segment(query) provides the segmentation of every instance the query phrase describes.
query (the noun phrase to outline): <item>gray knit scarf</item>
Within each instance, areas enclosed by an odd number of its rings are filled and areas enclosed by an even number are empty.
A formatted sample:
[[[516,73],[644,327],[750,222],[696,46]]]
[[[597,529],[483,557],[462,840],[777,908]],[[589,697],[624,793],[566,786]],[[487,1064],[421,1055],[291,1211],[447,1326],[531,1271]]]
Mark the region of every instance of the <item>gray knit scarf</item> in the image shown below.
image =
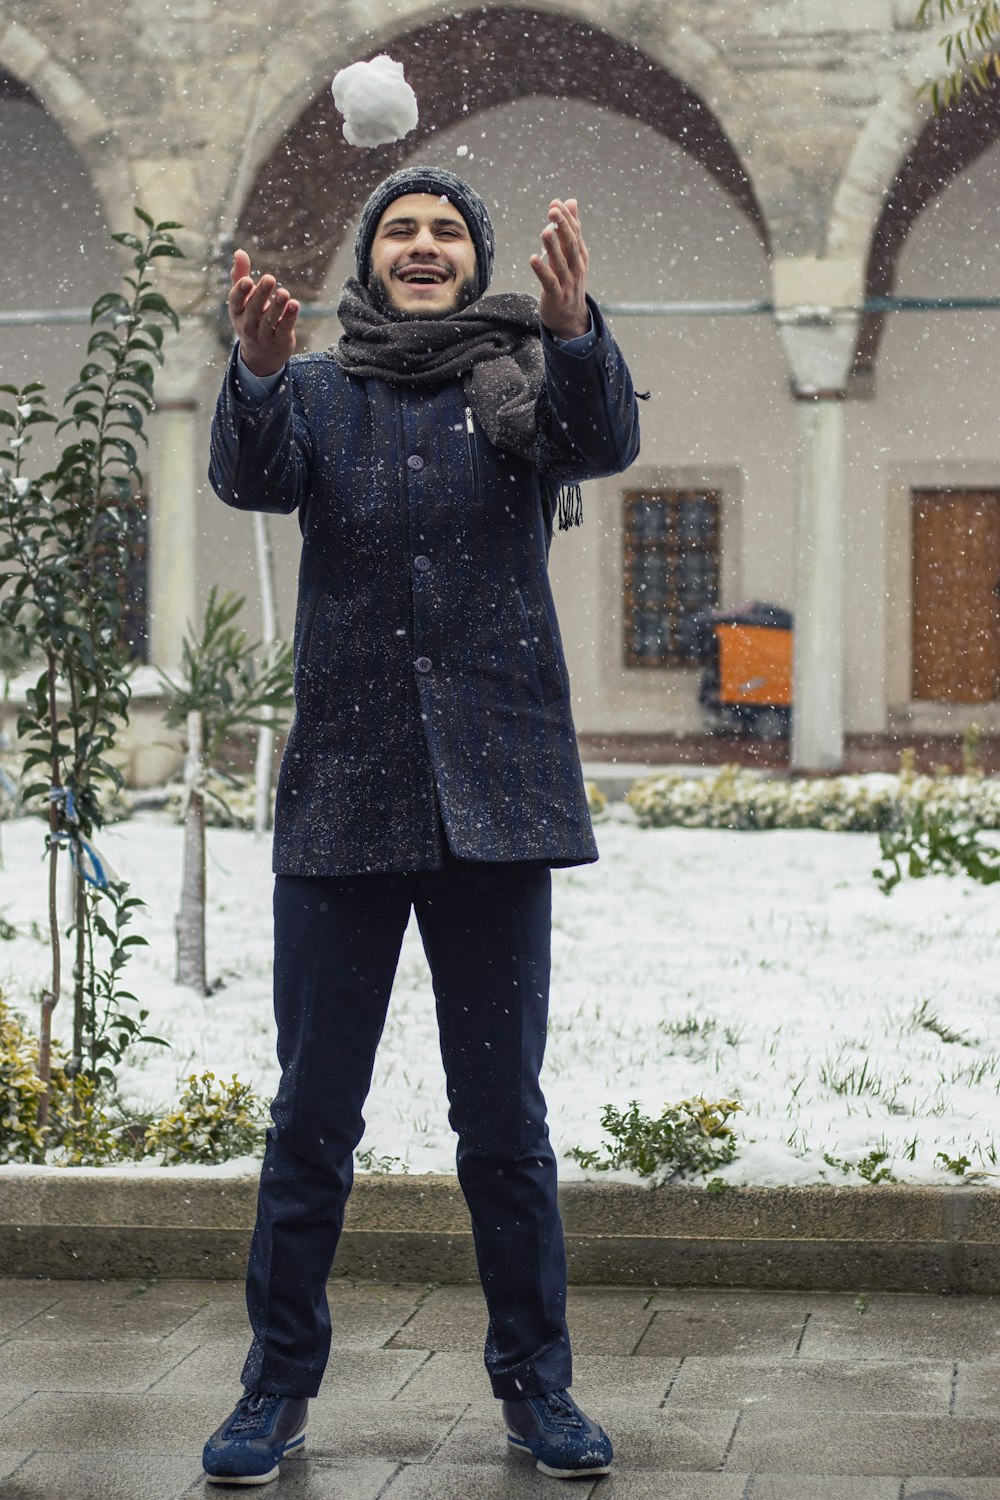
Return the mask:
[[[337,313],[345,332],[332,354],[346,373],[362,379],[377,378],[393,384],[427,388],[460,378],[467,400],[490,442],[497,448],[517,454],[544,470],[554,459],[546,439],[547,398],[537,302],[527,294],[505,293],[483,296],[464,308],[435,319],[399,318],[378,310],[369,291],[354,277],[344,285]],[[578,485],[564,486],[559,493],[559,529],[581,524],[583,509]]]

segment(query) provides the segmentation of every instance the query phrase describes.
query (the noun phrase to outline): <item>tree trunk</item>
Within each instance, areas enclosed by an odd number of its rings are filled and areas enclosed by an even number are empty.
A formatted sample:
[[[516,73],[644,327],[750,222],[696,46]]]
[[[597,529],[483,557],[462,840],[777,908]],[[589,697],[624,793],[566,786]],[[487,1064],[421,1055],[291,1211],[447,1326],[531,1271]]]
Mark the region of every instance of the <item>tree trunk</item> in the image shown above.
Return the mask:
[[[275,600],[273,552],[267,518],[262,512],[255,512],[253,517],[261,598],[262,638],[265,661],[269,661],[272,648],[277,637],[277,620]],[[271,723],[266,723],[259,728],[255,768],[254,831],[259,838],[271,825],[271,794],[275,735]],[[263,717],[273,721],[273,710],[265,709]]]
[[[51,729],[49,827],[48,911],[51,959],[51,987],[42,993],[39,1038],[39,1078],[45,1088],[39,1099],[37,1122],[40,1129],[45,1130],[49,1120],[51,1100],[52,1015],[61,995],[61,939],[58,910],[58,867],[60,819],[60,805],[58,794],[61,789],[60,765],[57,748],[56,669],[53,655],[50,650],[47,654],[49,713]]]
[[[206,978],[205,907],[206,888],[205,867],[205,819],[202,758],[203,724],[201,710],[192,710],[187,717],[187,754],[185,764],[185,800],[183,869],[180,908],[175,921],[176,945],[176,980],[203,995],[208,993]]]
[[[87,1005],[86,982],[88,970],[87,960],[87,926],[89,914],[87,910],[85,882],[82,869],[73,867],[73,893],[75,936],[73,1045],[71,1073],[74,1078],[82,1071]],[[74,1116],[78,1113],[78,1101],[74,1101]]]

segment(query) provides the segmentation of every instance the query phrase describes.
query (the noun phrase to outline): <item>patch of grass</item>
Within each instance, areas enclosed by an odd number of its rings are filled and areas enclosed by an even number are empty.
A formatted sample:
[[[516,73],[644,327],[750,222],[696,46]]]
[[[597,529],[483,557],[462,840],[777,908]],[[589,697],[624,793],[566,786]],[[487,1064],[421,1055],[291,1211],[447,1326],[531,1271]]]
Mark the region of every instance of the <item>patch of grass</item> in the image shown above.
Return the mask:
[[[954,1031],[941,1021],[940,1017],[930,1009],[930,1000],[924,999],[913,1013],[910,1029],[914,1031],[922,1029],[937,1035],[943,1042],[970,1047],[976,1045],[966,1034]]]
[[[870,1057],[865,1057],[861,1062],[845,1067],[836,1060],[829,1060],[821,1065],[819,1073],[820,1081],[839,1096],[882,1098],[894,1096],[896,1089],[911,1081],[907,1075],[901,1078],[889,1089],[884,1078],[872,1067]]]
[[[355,1151],[355,1161],[359,1169],[373,1175],[383,1175],[397,1172],[402,1175],[408,1175],[410,1170],[408,1162],[401,1158],[391,1155],[377,1155],[372,1147],[362,1151]]]

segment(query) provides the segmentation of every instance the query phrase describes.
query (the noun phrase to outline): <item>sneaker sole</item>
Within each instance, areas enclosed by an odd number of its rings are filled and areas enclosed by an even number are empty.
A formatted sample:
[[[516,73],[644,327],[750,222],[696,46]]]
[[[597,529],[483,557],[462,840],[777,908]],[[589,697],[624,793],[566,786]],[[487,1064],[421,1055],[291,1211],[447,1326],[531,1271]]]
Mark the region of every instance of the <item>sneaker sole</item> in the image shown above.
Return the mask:
[[[272,1469],[261,1475],[235,1476],[211,1475],[206,1472],[205,1477],[208,1483],[215,1485],[238,1486],[260,1486],[277,1480],[280,1475],[280,1463],[305,1455],[305,1439],[304,1434],[287,1443],[281,1458]]]
[[[585,1469],[581,1468],[564,1470],[555,1468],[548,1465],[541,1459],[536,1459],[536,1468],[545,1475],[561,1479],[588,1478],[608,1474],[612,1468],[610,1463]],[[507,1436],[508,1443],[519,1451],[532,1456],[530,1447],[521,1437],[508,1431]]]

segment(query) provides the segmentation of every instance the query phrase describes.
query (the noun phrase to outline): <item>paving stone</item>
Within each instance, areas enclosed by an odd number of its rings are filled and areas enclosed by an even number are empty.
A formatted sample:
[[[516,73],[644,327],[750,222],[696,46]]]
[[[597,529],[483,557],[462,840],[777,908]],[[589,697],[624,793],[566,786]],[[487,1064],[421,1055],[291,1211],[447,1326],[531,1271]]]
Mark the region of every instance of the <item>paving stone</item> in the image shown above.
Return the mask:
[[[6,1388],[0,1387],[0,1416],[5,1415],[29,1399],[30,1393],[19,1387]]]
[[[397,1468],[396,1463],[382,1462],[343,1464],[318,1461],[308,1450],[301,1459],[291,1460],[281,1465],[279,1487],[275,1493],[283,1500],[376,1500]],[[226,1491],[202,1478],[184,1493],[188,1496],[204,1496],[206,1500],[215,1500]]]
[[[750,1492],[751,1500],[899,1500],[902,1480],[894,1477],[799,1475],[756,1474]]]
[[[137,1395],[116,1393],[75,1394],[41,1393],[32,1396],[0,1419],[0,1447],[80,1454],[136,1449],[151,1457],[200,1454],[205,1440],[226,1414],[226,1400],[207,1392],[185,1397],[158,1393]]]
[[[712,1291],[657,1292],[650,1307],[655,1315],[634,1353],[645,1355],[794,1355],[813,1302],[804,1294],[725,1292]]]
[[[625,1396],[641,1405],[658,1407],[677,1372],[679,1361],[594,1355],[574,1355],[573,1396],[589,1411],[607,1399],[615,1400]],[[482,1360],[476,1355],[465,1353],[433,1353],[395,1397],[399,1401],[455,1400],[493,1402],[493,1398]]]
[[[736,1421],[736,1413],[689,1408],[663,1412],[637,1411],[632,1402],[603,1403],[599,1418],[613,1440],[617,1459],[623,1470],[639,1469],[712,1471],[720,1468]],[[433,1459],[434,1464],[476,1464],[507,1447],[500,1409],[485,1415],[478,1406],[464,1414]]]
[[[331,1359],[327,1369],[323,1388],[324,1394],[341,1399],[388,1401],[415,1372],[426,1359],[426,1352],[413,1350],[358,1350],[344,1349]],[[247,1350],[246,1339],[239,1342],[216,1340],[197,1348],[181,1361],[174,1360],[171,1368],[157,1384],[157,1391],[178,1392],[208,1390],[216,1392],[232,1390],[234,1403],[240,1391],[239,1377]]]
[[[4,1500],[177,1500],[188,1491],[202,1469],[196,1456],[172,1459],[147,1457],[134,1451],[76,1456],[69,1466],[64,1456],[50,1453],[35,1454],[3,1485]]]
[[[15,1338],[0,1346],[0,1386],[27,1391],[144,1391],[165,1375],[184,1358],[190,1346],[137,1343]]]
[[[21,1466],[30,1455],[28,1451],[20,1452],[12,1450],[0,1449],[0,1479],[8,1476]]]
[[[985,1362],[959,1361],[955,1393],[955,1416],[983,1416],[990,1417],[1000,1414],[1000,1365],[995,1361]]]
[[[540,1500],[540,1476],[533,1463],[522,1455],[511,1454],[509,1461],[492,1465],[447,1466],[436,1464],[425,1466],[407,1465],[398,1474],[385,1492],[386,1500]],[[603,1497],[607,1491],[595,1481],[573,1481],[572,1492],[574,1500],[587,1500],[587,1496]]]
[[[649,1292],[598,1288],[570,1289],[567,1306],[567,1316],[574,1352],[600,1354],[631,1354],[653,1316],[646,1308]],[[416,1347],[446,1351],[482,1351],[487,1322],[485,1301],[478,1287],[447,1287],[431,1292],[414,1316],[390,1341],[393,1347]]]
[[[951,1473],[958,1477],[996,1475],[1000,1464],[1000,1422],[973,1418],[945,1418],[929,1416],[838,1414],[817,1415],[788,1411],[783,1413],[745,1412],[726,1461],[729,1468],[770,1473],[844,1475],[901,1475],[907,1471]]]
[[[881,1360],[948,1359],[976,1360],[995,1356],[1000,1350],[1000,1298],[974,1296],[938,1297],[898,1294],[871,1294],[862,1313],[853,1299],[816,1299],[800,1348],[801,1359],[877,1359]]]
[[[747,1486],[748,1475],[701,1473],[697,1474],[663,1470],[655,1472],[629,1470],[618,1466],[617,1462],[610,1475],[600,1480],[593,1492],[594,1500],[742,1500]],[[799,1495],[795,1500],[806,1500],[805,1496]],[[544,1500],[544,1496],[538,1496],[536,1500]]]
[[[105,1283],[75,1283],[61,1282],[57,1300],[18,1329],[20,1336],[35,1339],[97,1338],[108,1341],[132,1338],[160,1339],[175,1333],[200,1309],[211,1301],[197,1283],[174,1282],[161,1285],[123,1282]]]
[[[670,1391],[669,1403],[810,1410],[914,1413],[924,1411],[946,1416],[950,1405],[953,1367],[951,1363],[909,1363],[836,1360],[824,1361],[772,1360],[693,1356],[685,1359]]]
[[[389,1339],[388,1346],[395,1348],[417,1348],[440,1351],[483,1351],[488,1315],[483,1294],[478,1287],[457,1286],[437,1289],[429,1294],[411,1319]]]
[[[334,1348],[373,1348],[385,1345],[413,1314],[419,1302],[427,1293],[427,1287],[419,1284],[393,1286],[332,1280],[327,1288],[333,1331]]]
[[[426,1288],[419,1284],[395,1286],[337,1281],[328,1284],[328,1297],[333,1327],[333,1350],[344,1348],[381,1348],[412,1315]],[[231,1283],[232,1291],[227,1296],[209,1299],[183,1326],[177,1336],[195,1343],[211,1339],[240,1340],[247,1346],[251,1338],[243,1282]]]
[[[996,1478],[924,1478],[914,1477],[906,1480],[903,1487],[903,1500],[1000,1500],[1000,1481]]]
[[[393,1462],[425,1462],[441,1444],[462,1414],[462,1404],[430,1403],[425,1405],[369,1402],[357,1405],[320,1399],[312,1404],[309,1415],[307,1443],[313,1456],[322,1460],[381,1460]]]
[[[0,1337],[6,1337],[52,1305],[57,1300],[58,1291],[44,1289],[57,1284],[43,1283],[17,1283],[6,1279],[0,1283]]]
[[[639,1290],[594,1288],[570,1288],[567,1301],[567,1317],[574,1355],[631,1355],[653,1318],[649,1292]]]
[[[481,1356],[470,1352],[430,1353],[419,1351],[424,1361],[408,1381],[394,1396],[396,1404],[414,1402],[426,1404],[436,1401],[450,1402],[462,1407],[472,1403],[492,1411],[495,1402]]]

